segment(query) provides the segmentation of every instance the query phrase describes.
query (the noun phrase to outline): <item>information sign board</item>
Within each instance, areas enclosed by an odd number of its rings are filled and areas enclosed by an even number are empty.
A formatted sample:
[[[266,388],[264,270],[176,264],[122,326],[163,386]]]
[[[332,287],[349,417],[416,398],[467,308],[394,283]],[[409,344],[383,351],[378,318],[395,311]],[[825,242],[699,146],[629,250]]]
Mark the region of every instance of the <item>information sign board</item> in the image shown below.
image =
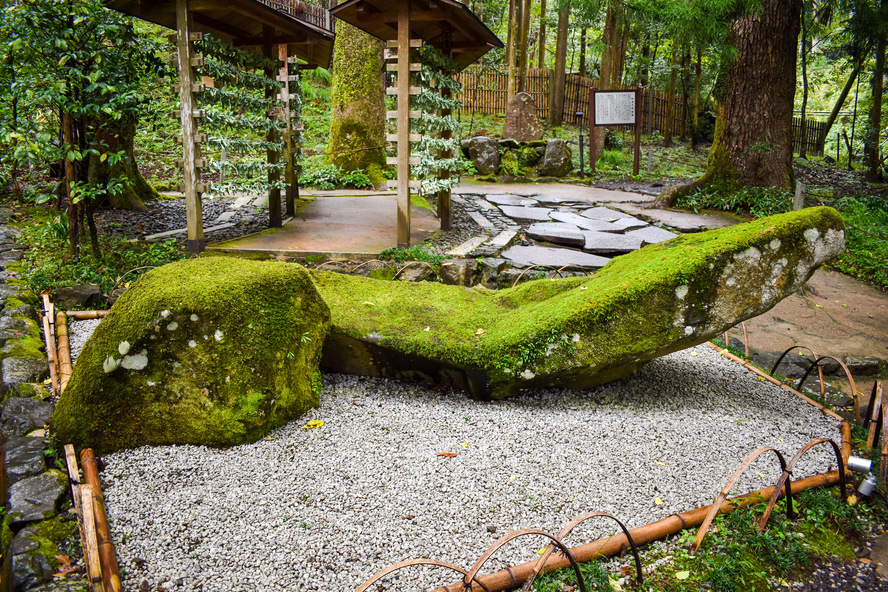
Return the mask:
[[[594,110],[595,116],[594,125],[598,126],[621,125],[636,125],[636,101],[637,93],[634,89],[630,91],[595,91],[594,96]]]

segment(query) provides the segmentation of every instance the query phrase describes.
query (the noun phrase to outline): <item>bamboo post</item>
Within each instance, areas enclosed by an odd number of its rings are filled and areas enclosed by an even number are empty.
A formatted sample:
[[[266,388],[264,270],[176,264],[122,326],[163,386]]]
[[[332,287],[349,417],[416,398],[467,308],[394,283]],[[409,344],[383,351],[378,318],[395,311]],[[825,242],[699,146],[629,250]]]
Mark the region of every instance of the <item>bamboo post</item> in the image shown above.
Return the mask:
[[[182,130],[184,187],[187,230],[187,249],[193,255],[198,254],[205,249],[202,213],[201,195],[199,191],[200,172],[196,165],[199,154],[199,147],[196,141],[197,127],[195,120],[195,101],[193,92],[194,78],[192,66],[194,56],[192,31],[193,17],[188,8],[188,0],[176,0],[177,34],[177,45],[179,69],[180,117]]]
[[[70,317],[80,320],[97,319],[104,318],[107,314],[109,310],[93,310],[91,311],[66,311],[65,314]]]
[[[42,318],[44,333],[44,338],[47,354],[47,359],[51,382],[51,387],[53,395],[59,394],[58,379],[57,355],[54,336],[50,318],[51,312],[53,307],[49,299],[48,293],[42,293],[44,310]]]
[[[81,462],[83,470],[84,479],[92,489],[91,501],[92,501],[99,560],[101,565],[102,579],[105,592],[121,592],[119,569],[113,543],[111,538],[104,507],[104,502],[100,486],[95,455],[91,449],[86,449],[81,452]]]
[[[398,83],[397,116],[397,173],[398,177],[397,194],[397,247],[406,248],[410,246],[411,224],[410,213],[410,168],[409,164],[410,146],[409,140],[410,124],[410,97],[409,93],[410,79],[410,25],[409,21],[410,5],[409,0],[400,0],[398,6],[398,59],[397,63]]]
[[[101,567],[99,561],[92,501],[92,488],[88,485],[82,485],[75,452],[71,443],[64,446],[67,468],[75,513],[78,522],[82,548],[87,571],[90,592],[102,592],[102,584]]]
[[[67,317],[66,313],[60,311],[56,314],[58,339],[57,348],[59,368],[59,395],[63,392],[72,374],[72,364],[71,360]]]

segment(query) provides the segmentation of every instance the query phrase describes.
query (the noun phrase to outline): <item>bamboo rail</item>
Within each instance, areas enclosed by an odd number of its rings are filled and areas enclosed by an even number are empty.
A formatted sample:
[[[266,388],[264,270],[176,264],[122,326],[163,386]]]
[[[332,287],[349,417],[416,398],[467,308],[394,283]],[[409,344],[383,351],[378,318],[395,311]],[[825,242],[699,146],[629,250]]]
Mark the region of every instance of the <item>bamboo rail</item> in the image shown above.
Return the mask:
[[[73,370],[71,361],[69,337],[67,318],[66,313],[59,311],[56,318],[57,342],[57,356],[59,368],[59,395],[63,392],[71,376]]]
[[[50,374],[52,395],[57,395],[59,391],[57,367],[57,352],[54,335],[53,326],[50,319],[52,315],[53,306],[49,299],[48,291],[41,294],[43,302],[43,311],[42,319],[44,334],[44,339],[47,355],[48,366]]]
[[[114,546],[111,538],[104,507],[104,501],[100,486],[96,459],[92,449],[86,449],[81,452],[81,462],[85,481],[93,489],[91,498],[94,509],[96,537],[98,544],[98,555],[101,566],[102,581],[105,592],[121,592],[120,574]]]
[[[92,486],[81,484],[80,473],[74,448],[70,443],[64,446],[67,468],[75,513],[78,522],[81,539],[81,547],[83,552],[90,592],[103,592],[102,584],[101,567],[99,560],[98,547],[96,536]]]

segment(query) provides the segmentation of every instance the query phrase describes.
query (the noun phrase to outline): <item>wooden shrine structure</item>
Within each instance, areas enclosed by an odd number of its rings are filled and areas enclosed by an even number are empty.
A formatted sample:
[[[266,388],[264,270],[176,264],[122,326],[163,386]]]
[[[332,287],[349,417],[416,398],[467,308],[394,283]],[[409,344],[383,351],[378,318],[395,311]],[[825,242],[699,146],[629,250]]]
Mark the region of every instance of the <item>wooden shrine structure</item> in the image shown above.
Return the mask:
[[[389,49],[397,52],[394,64],[389,64],[387,69],[397,73],[397,86],[393,93],[397,96],[397,110],[387,115],[396,120],[397,132],[386,139],[397,143],[397,156],[390,161],[397,165],[397,247],[408,247],[410,240],[410,143],[422,139],[416,134],[410,134],[410,119],[420,117],[420,111],[410,111],[409,95],[421,92],[409,84],[410,73],[420,71],[420,66],[410,62],[410,47],[416,48],[425,42],[453,59],[464,69],[494,47],[503,47],[502,43],[466,5],[454,0],[348,0],[331,9],[334,16],[386,42]],[[438,213],[442,229],[449,229],[451,220],[449,191],[440,191],[438,195]],[[443,131],[441,137],[450,138],[450,131]]]
[[[273,76],[284,83],[280,99],[287,102],[289,94],[288,64],[298,58],[309,63],[303,68],[330,67],[334,36],[326,10],[294,0],[191,0],[112,0],[106,4],[110,8],[175,30],[178,49],[180,108],[179,115],[182,129],[184,186],[187,224],[187,244],[190,253],[195,254],[204,250],[201,193],[207,189],[200,181],[200,168],[205,163],[200,157],[200,136],[196,120],[202,112],[196,108],[194,92],[200,87],[191,68],[200,64],[200,58],[195,56],[193,42],[200,39],[201,33],[208,33],[235,46],[259,48],[265,57],[278,59],[285,65]],[[296,181],[292,150],[287,150],[285,155],[288,159],[285,175],[287,188],[287,214],[293,215]],[[282,223],[281,198],[280,188],[269,190],[269,227],[280,227]],[[277,153],[268,152],[268,163],[277,163]],[[280,173],[269,173],[269,182],[278,181]],[[289,147],[289,128],[285,133],[284,141]],[[270,136],[268,141],[276,141],[277,137]]]

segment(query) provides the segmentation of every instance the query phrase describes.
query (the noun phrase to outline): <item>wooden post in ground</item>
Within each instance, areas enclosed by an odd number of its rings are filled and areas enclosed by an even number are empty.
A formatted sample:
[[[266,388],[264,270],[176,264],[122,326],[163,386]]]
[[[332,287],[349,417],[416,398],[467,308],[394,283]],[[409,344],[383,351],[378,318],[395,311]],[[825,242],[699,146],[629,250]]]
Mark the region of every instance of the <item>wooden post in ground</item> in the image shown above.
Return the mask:
[[[198,254],[205,249],[202,215],[201,195],[199,190],[200,174],[196,161],[199,156],[199,147],[196,141],[195,102],[193,92],[194,78],[192,68],[192,60],[194,56],[192,32],[193,18],[189,10],[187,0],[176,0],[177,34],[177,46],[179,67],[180,117],[182,131],[184,188],[186,211],[187,235],[187,249],[193,255]]]
[[[411,225],[410,214],[410,166],[409,162],[410,150],[409,136],[410,130],[410,53],[409,0],[400,0],[398,10],[398,56],[397,65],[398,81],[397,128],[397,173],[398,177],[397,194],[397,247],[406,248],[410,246]]]
[[[281,202],[281,192],[278,187],[269,188],[268,206],[269,210],[269,228],[278,228],[282,226]],[[263,37],[265,41],[263,45],[263,56],[270,59],[277,59],[278,51],[274,51],[271,41],[274,36],[274,29],[267,25],[263,25]],[[266,156],[268,165],[279,164],[279,154],[273,150],[268,150]],[[276,171],[269,171],[267,176],[269,184],[280,182],[280,173]],[[279,142],[279,136],[277,131],[269,129],[266,138],[268,142]],[[265,70],[265,76],[274,79],[280,79],[280,71]],[[277,95],[272,88],[266,88],[265,98],[273,98]],[[268,118],[273,119],[276,115],[269,111]]]
[[[451,190],[448,188],[442,190],[437,193],[437,204],[441,230],[450,230],[452,220],[451,207]],[[449,150],[441,150],[438,156],[442,159],[449,159],[453,157],[453,152]],[[439,171],[438,176],[439,179],[449,179],[452,171],[444,169]],[[448,129],[444,129],[439,136],[443,139],[448,139],[452,138],[452,132]],[[441,97],[450,99],[452,94],[449,88],[441,88]],[[443,117],[451,116],[452,110],[448,108],[441,110],[440,115]]]
[[[280,95],[281,100],[284,104],[282,118],[286,125],[283,137],[284,143],[284,156],[286,164],[285,175],[286,192],[285,196],[286,216],[295,216],[295,195],[297,191],[295,173],[295,159],[293,133],[289,103],[290,99],[289,84],[290,80],[289,71],[289,58],[287,50],[287,45],[282,43],[278,47],[278,58],[282,63],[279,80],[283,85]]]

